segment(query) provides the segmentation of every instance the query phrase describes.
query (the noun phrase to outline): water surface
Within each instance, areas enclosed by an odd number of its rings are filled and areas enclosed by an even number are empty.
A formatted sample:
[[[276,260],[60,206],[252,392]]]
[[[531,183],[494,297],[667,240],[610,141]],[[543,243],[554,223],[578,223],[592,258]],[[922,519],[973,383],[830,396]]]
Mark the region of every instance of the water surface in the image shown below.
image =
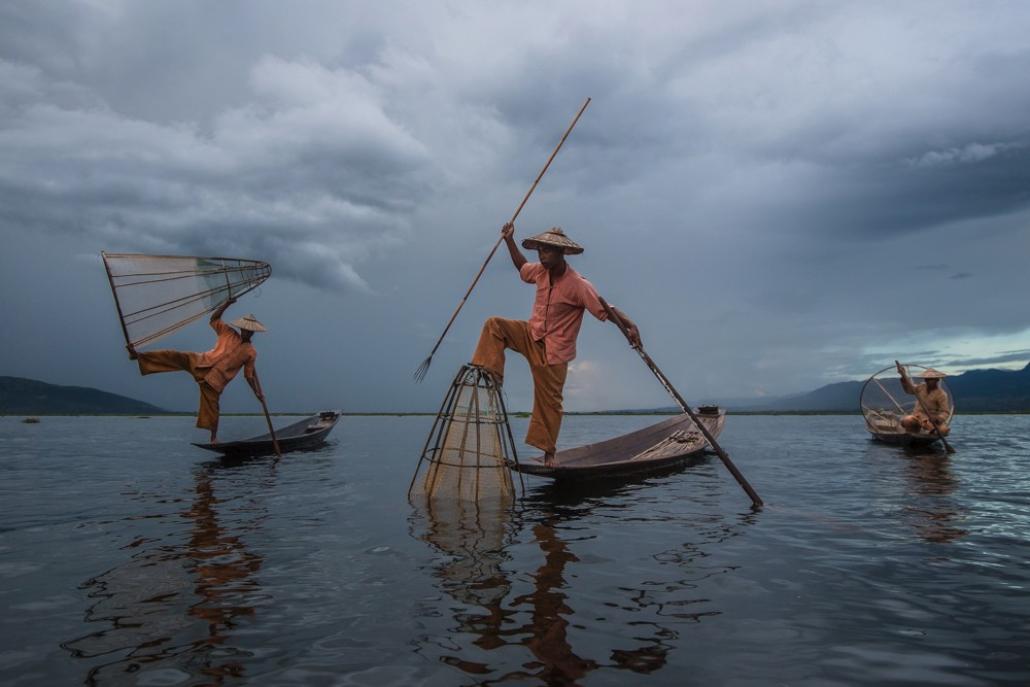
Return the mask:
[[[758,513],[715,457],[704,457],[671,474],[568,491],[534,478],[513,511],[408,504],[405,492],[432,417],[344,417],[322,451],[225,466],[186,442],[196,435],[189,418],[44,418],[38,426],[0,417],[0,682],[6,685],[282,685],[665,684],[798,685],[910,684],[989,685],[1030,683],[1030,567],[1027,544],[1030,527],[1030,416],[959,416],[954,423],[955,455],[914,454],[868,441],[857,416],[792,417],[730,416],[722,442],[768,505]],[[561,440],[566,447],[622,433],[659,419],[642,417],[569,417]],[[225,439],[260,429],[260,418],[226,418]],[[526,420],[514,420],[520,437]]]

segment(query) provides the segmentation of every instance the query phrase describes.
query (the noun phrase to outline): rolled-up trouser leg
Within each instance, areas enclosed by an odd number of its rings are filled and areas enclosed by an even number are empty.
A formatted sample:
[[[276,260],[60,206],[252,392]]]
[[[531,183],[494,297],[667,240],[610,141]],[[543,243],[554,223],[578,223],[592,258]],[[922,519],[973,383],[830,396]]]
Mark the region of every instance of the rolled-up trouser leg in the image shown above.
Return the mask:
[[[175,371],[187,371],[194,374],[195,353],[172,350],[158,350],[149,352],[142,352],[138,354],[137,362],[142,375]]]
[[[196,426],[199,428],[207,429],[213,432],[217,432],[220,411],[219,407],[220,393],[205,382],[201,381],[198,385],[200,389],[200,400]]]
[[[472,359],[472,364],[487,369],[502,381],[505,368],[505,347],[524,354],[530,360],[529,351],[537,345],[531,338],[527,322],[495,317],[490,317],[485,321],[481,331],[481,335]]]

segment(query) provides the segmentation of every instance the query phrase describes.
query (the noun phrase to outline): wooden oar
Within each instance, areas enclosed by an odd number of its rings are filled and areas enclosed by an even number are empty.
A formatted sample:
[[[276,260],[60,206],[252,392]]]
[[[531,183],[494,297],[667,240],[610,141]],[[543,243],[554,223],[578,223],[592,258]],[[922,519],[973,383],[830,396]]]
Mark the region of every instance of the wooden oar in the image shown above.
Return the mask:
[[[922,409],[938,437],[940,438],[948,454],[954,454],[956,451],[947,441],[940,429],[938,424],[933,417],[929,410],[924,403],[922,399],[918,394],[914,394],[918,404]],[[896,360],[896,366],[901,367],[900,363]]]
[[[765,504],[706,427],[699,419],[646,352],[641,344],[632,341],[627,327],[615,311],[602,297],[600,301],[609,317],[616,324],[645,363],[671,396],[676,400],[683,412],[689,416],[726,467],[751,499],[754,507],[761,508]]]
[[[428,371],[433,357],[469,296],[495,253],[503,240],[503,236],[498,238],[466,292],[453,313],[439,338],[426,359],[422,362],[413,375],[417,382],[421,382]],[[510,223],[514,222],[574,127],[592,100],[588,97],[577,113],[550,156],[512,216]]]
[[[260,381],[257,377],[257,373],[255,371],[255,378],[259,389],[262,389],[262,396],[259,400],[261,404],[272,441],[274,450],[278,459],[282,459],[282,454],[275,433],[275,431],[270,418],[270,414],[266,403],[263,397],[263,388],[260,383]]]

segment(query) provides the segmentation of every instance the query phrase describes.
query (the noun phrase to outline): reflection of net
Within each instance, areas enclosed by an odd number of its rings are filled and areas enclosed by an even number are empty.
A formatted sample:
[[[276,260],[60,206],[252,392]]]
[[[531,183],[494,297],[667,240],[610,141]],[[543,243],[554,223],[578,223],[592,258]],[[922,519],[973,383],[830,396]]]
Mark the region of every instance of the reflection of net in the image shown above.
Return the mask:
[[[428,466],[423,479],[418,480],[418,468],[409,493],[434,498],[450,498],[475,501],[510,501],[515,494],[508,464],[515,451],[505,408],[499,390],[488,373],[477,367],[463,366],[454,380],[431,430],[419,467],[426,461]]]
[[[271,274],[269,264],[259,261],[228,258],[213,258],[103,253],[103,257],[109,276],[127,342],[135,347],[151,343],[212,311],[229,297],[238,297],[259,285]]]
[[[916,410],[918,403],[915,397],[905,392],[902,387],[900,377],[894,372],[895,368],[891,366],[875,374],[866,382],[861,394],[861,408],[870,429],[880,434],[906,432],[900,422],[902,417],[913,414]],[[916,365],[909,365],[908,370],[914,384],[919,384],[918,373],[926,368]],[[949,422],[954,412],[954,402],[946,385],[942,379],[939,385],[949,397],[950,412],[946,422]]]

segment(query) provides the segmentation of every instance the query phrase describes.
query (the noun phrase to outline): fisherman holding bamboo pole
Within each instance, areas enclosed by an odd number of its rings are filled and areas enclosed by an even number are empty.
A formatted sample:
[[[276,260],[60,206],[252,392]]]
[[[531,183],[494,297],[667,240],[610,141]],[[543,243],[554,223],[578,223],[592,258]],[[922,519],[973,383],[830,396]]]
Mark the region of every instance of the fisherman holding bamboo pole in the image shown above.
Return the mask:
[[[523,281],[535,285],[536,293],[531,318],[527,321],[490,317],[484,324],[471,364],[489,371],[500,385],[503,381],[506,348],[524,355],[529,363],[534,383],[534,404],[525,442],[544,451],[544,465],[553,465],[562,418],[563,391],[569,363],[576,357],[576,342],[585,309],[602,322],[609,318],[594,287],[565,261],[565,255],[581,254],[584,248],[570,240],[558,226],[524,240],[521,246],[538,252],[539,262],[529,262],[514,240],[514,224],[510,222],[502,227],[501,233],[514,265]],[[613,308],[627,327],[632,343],[640,344],[638,328],[623,312]]]
[[[905,392],[916,397],[917,402],[913,412],[901,418],[900,422],[905,429],[912,431],[937,432],[942,438],[951,432],[947,424],[950,412],[950,404],[947,394],[939,385],[939,381],[947,376],[931,367],[917,376],[924,380],[923,384],[913,384],[904,366],[896,360],[896,368],[901,378],[901,385]]]
[[[222,322],[221,317],[229,306],[236,302],[236,298],[229,298],[213,311],[209,322],[217,337],[216,344],[211,350],[201,353],[172,350],[157,350],[149,352],[137,352],[131,343],[128,347],[130,359],[137,360],[142,375],[175,371],[185,371],[190,373],[198,384],[200,391],[200,401],[196,427],[210,429],[210,443],[216,444],[220,411],[219,406],[220,396],[224,389],[243,367],[246,380],[264,409],[265,400],[255,368],[257,352],[251,341],[253,333],[266,331],[265,327],[252,315],[241,317],[231,322],[240,332]]]

